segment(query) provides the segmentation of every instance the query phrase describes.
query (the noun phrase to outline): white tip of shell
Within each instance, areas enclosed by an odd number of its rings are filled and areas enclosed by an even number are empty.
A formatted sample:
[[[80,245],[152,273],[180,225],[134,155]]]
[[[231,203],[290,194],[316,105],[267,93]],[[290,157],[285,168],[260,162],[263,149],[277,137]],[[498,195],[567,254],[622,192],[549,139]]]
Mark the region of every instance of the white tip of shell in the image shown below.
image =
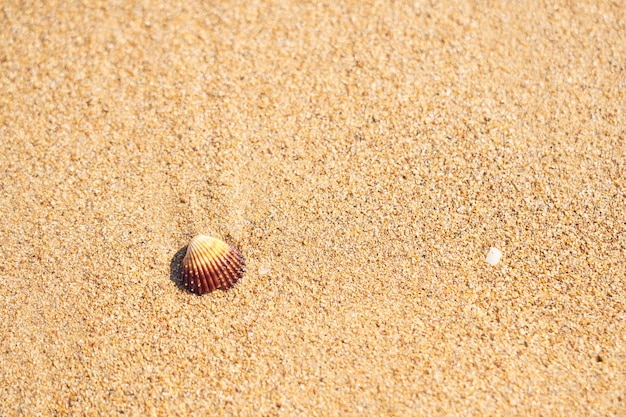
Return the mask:
[[[486,257],[485,261],[491,265],[494,266],[499,263],[500,260],[502,256],[502,252],[498,249],[494,247],[492,247],[488,253]]]

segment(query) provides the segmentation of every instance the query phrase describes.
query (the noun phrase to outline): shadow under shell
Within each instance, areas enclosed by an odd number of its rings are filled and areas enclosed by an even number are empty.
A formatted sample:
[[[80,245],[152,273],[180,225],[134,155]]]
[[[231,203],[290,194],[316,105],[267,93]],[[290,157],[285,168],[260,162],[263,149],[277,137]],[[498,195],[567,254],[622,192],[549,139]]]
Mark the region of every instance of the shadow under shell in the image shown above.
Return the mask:
[[[187,246],[180,248],[173,257],[170,263],[170,280],[174,282],[181,291],[189,292],[185,286],[182,280],[181,273],[181,264],[182,260],[186,254]]]

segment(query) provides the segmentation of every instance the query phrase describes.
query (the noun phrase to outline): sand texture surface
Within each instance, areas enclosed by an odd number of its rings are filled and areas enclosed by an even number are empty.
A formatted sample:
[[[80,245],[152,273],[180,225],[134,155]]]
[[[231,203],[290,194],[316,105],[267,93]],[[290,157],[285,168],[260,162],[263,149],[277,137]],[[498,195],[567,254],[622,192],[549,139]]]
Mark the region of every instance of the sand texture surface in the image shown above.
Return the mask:
[[[0,6],[0,416],[191,416],[223,415],[244,416],[626,416],[626,3],[619,1],[242,1],[8,1]],[[177,286],[180,260],[190,239],[199,232],[219,237],[238,247],[246,258],[248,271],[233,289],[197,296]],[[492,246],[503,253],[494,267],[484,260]]]

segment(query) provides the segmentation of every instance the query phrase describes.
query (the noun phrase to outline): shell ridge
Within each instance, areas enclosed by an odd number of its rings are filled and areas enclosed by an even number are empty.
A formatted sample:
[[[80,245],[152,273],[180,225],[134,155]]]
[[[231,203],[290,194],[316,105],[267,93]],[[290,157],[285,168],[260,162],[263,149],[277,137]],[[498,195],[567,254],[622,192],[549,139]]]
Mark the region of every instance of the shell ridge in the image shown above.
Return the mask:
[[[184,286],[190,290],[191,290],[190,285],[193,273],[192,255],[189,248],[183,260],[183,272],[182,277]]]
[[[229,288],[233,286],[234,282],[236,282],[236,278],[233,275],[231,267],[228,258],[228,254],[222,254],[220,259],[223,266],[222,276],[223,284],[225,288]]]
[[[209,291],[210,290],[210,286],[207,278],[205,269],[201,259],[197,260],[199,267],[199,271],[198,275],[200,282],[200,286],[201,288],[199,293],[204,293]]]
[[[190,262],[192,267],[191,271],[190,282],[190,290],[195,293],[201,294],[201,288],[200,284],[202,271],[201,270],[201,265],[198,259],[197,253],[198,249],[197,245],[193,245],[190,249],[189,256],[190,254]]]
[[[227,266],[229,274],[229,286],[235,285],[233,284],[237,282],[240,272],[240,266],[241,262],[239,258],[236,253],[231,252],[224,257],[225,263]]]
[[[192,251],[191,255],[191,259],[193,267],[192,283],[192,292],[198,293],[200,277],[199,278],[200,272],[200,267],[197,261],[196,255],[195,251]]]
[[[222,262],[224,266],[224,278],[226,287],[229,288],[233,286],[239,279],[237,275],[236,271],[233,270],[232,265],[231,259],[232,255],[232,245],[228,244],[227,245],[222,255]]]
[[[227,277],[228,279],[228,286],[231,287],[237,282],[242,271],[241,270],[242,258],[240,254],[234,251],[230,251],[225,254],[223,258],[224,264],[228,271]]]
[[[219,283],[216,282],[214,278],[214,266],[212,265],[211,258],[208,253],[202,252],[201,254],[201,258],[204,269],[205,274],[210,287],[210,291],[214,291],[215,289],[219,288]]]
[[[220,287],[224,289],[229,288],[224,271],[224,264],[223,259],[225,252],[227,252],[228,247],[224,245],[217,245],[212,248],[213,258],[213,264],[215,268],[216,274],[216,279],[218,279],[220,283]]]

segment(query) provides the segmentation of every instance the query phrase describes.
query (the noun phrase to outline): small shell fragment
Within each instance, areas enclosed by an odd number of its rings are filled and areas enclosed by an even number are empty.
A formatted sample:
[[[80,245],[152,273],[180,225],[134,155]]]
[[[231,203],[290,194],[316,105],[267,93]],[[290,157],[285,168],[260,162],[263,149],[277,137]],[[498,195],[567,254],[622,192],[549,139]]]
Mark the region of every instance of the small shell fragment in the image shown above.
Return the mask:
[[[494,266],[499,263],[500,260],[502,256],[502,252],[498,249],[494,247],[491,247],[489,252],[488,253],[486,258],[486,262],[493,266]]]
[[[218,288],[226,290],[232,287],[242,276],[245,271],[245,260],[241,253],[233,246],[219,239],[204,235],[199,235],[194,238],[188,246],[186,254],[181,263],[181,276],[183,285],[190,291],[199,295],[213,291]]]

